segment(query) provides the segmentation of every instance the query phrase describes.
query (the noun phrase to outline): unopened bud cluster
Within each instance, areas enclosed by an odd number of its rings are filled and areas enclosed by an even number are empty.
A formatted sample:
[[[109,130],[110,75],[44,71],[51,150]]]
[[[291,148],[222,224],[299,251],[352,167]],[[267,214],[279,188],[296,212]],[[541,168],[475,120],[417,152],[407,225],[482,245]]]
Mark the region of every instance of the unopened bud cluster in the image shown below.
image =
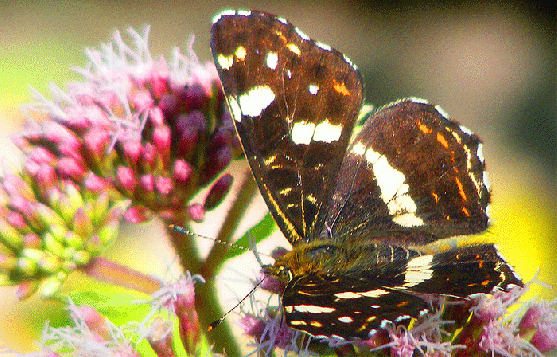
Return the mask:
[[[233,180],[230,174],[219,175],[241,151],[229,114],[225,111],[225,102],[216,71],[212,64],[200,65],[193,54],[185,56],[176,50],[171,61],[152,59],[147,47],[147,30],[144,35],[129,31],[136,48],[128,47],[117,32],[110,43],[98,51],[88,50],[90,65],[85,69],[76,69],[84,77],[83,81],[69,84],[66,92],[52,85],[52,100],[34,92],[37,102],[25,107],[32,120],[42,113],[40,125],[33,122],[13,140],[26,155],[21,174],[3,176],[2,185],[5,198],[0,209],[0,242],[11,252],[0,256],[0,270],[3,285],[43,280],[54,281],[49,285],[58,285],[77,265],[85,264],[116,231],[118,219],[122,216],[130,222],[143,222],[155,214],[171,223],[186,224],[187,220],[202,221],[206,211],[215,208],[229,192]],[[194,196],[211,183],[203,203],[191,203]],[[54,286],[43,291],[48,294],[56,290]]]
[[[42,295],[48,296],[54,293],[71,272],[80,266],[87,264],[91,258],[99,254],[102,247],[117,234],[119,221],[127,205],[126,201],[111,201],[107,192],[99,192],[89,191],[83,195],[83,190],[70,180],[59,180],[55,171],[51,166],[30,162],[27,170],[18,175],[9,174],[2,177],[0,189],[4,201],[0,208],[0,243],[4,248],[0,258],[0,276],[5,284],[19,284],[19,298],[24,298],[39,288]]]

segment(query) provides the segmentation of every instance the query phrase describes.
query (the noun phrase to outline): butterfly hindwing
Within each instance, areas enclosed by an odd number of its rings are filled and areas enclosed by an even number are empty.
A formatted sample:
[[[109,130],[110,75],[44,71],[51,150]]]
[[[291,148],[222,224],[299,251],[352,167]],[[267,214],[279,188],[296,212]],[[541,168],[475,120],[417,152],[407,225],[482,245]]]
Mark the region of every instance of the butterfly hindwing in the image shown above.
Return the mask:
[[[433,254],[425,254],[409,260],[405,269],[405,282],[401,288],[416,294],[430,294],[464,298],[472,294],[490,294],[494,288],[505,289],[511,284],[519,286],[523,284],[520,279],[500,255],[495,245],[491,244],[477,244],[479,245],[464,246]]]
[[[334,337],[349,340],[369,338],[371,333],[382,327],[389,321],[399,324],[408,323],[412,317],[417,317],[428,310],[429,306],[423,299],[403,291],[392,290],[385,286],[387,282],[374,279],[359,280],[333,275],[302,275],[293,280],[287,287],[282,298],[282,303],[284,310],[286,323],[292,327],[306,332],[316,337]]]
[[[423,244],[451,236],[477,233],[486,229],[488,222],[487,210],[490,196],[482,153],[482,145],[478,137],[459,124],[446,118],[438,107],[417,100],[403,100],[381,109],[369,118],[351,144],[346,154],[333,198],[332,208],[326,223],[329,233],[342,240],[351,240],[363,237],[380,239],[389,238],[392,244]]]
[[[324,224],[316,218],[325,216],[321,211],[331,196],[346,148],[363,99],[361,78],[356,68],[339,52],[311,40],[288,22],[263,12],[225,12],[217,17],[211,31],[211,46],[217,67],[237,130],[254,175],[262,193],[277,223],[292,244],[313,236]]]
[[[286,322],[293,328],[300,329],[318,337],[335,337],[350,340],[369,338],[371,333],[391,322],[395,325],[406,325],[414,318],[418,318],[433,308],[424,300],[425,295],[447,296],[466,299],[470,294],[489,293],[495,288],[504,290],[509,284],[522,285],[521,281],[500,255],[494,245],[487,244],[459,247],[435,254],[427,254],[405,248],[373,243],[353,244],[350,249],[345,249],[341,243],[329,243],[324,242],[285,258],[290,266],[296,266],[295,261],[314,260],[316,265],[321,263],[320,272],[295,275],[286,287],[282,299]]]

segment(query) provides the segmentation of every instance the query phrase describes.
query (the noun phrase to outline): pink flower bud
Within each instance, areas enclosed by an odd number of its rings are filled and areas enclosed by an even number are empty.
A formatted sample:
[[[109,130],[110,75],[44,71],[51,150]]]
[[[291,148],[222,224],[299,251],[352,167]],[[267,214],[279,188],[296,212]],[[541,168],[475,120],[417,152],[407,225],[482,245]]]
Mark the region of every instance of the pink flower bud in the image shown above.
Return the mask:
[[[43,147],[34,147],[28,157],[29,161],[32,161],[38,163],[44,163],[49,164],[51,165],[56,159],[55,155],[53,155],[50,151]]]
[[[87,172],[85,166],[80,162],[75,159],[67,157],[63,157],[65,158],[60,159],[58,165],[58,170],[62,178],[67,178],[78,182],[83,180]]]
[[[88,154],[95,158],[96,163],[103,158],[106,154],[108,150],[110,143],[111,139],[106,130],[90,130],[83,138],[85,148],[88,152]]]
[[[145,222],[151,218],[151,211],[144,207],[134,206],[126,210],[123,217],[126,221],[133,223],[140,223]]]
[[[146,193],[150,193],[154,192],[155,188],[155,179],[153,175],[152,174],[149,174],[141,176],[139,183],[141,190]]]
[[[126,140],[122,142],[123,153],[127,163],[129,167],[133,168],[137,168],[139,164],[141,159],[142,149],[142,145],[138,140],[134,140],[130,139],[131,140]]]
[[[212,180],[214,176],[223,170],[230,162],[232,158],[232,154],[229,146],[223,146],[215,152],[208,156],[206,164],[203,171],[203,175],[201,181],[202,184],[206,184]]]
[[[174,179],[176,183],[178,183],[183,186],[186,185],[191,177],[193,170],[191,166],[187,161],[183,160],[176,160],[175,163],[173,173],[173,179]]]
[[[158,176],[155,180],[155,185],[157,192],[163,195],[164,196],[168,196],[172,191],[174,187],[172,180],[173,179],[167,178],[169,177]]]
[[[184,91],[181,94],[181,99],[185,101],[187,105],[186,107],[188,111],[199,109],[203,109],[209,98],[204,88],[199,84],[195,83],[195,84],[186,87]]]
[[[536,332],[530,341],[530,343],[534,346],[541,352],[547,352],[553,350],[557,348],[557,324],[553,323],[554,324],[541,324]]]
[[[86,189],[92,192],[98,193],[106,190],[110,185],[106,180],[102,178],[91,173],[89,173],[84,181],[84,185]]]
[[[125,167],[119,167],[117,171],[116,177],[117,181],[120,185],[127,193],[131,195],[135,191],[137,184],[137,180],[132,169]]]
[[[155,107],[151,109],[149,113],[149,117],[150,121],[153,126],[158,127],[165,125],[165,117],[160,107]]]
[[[165,126],[157,127],[153,132],[152,141],[155,148],[159,155],[163,158],[164,162],[168,162],[171,153],[170,150],[171,140],[172,134],[169,127]]]
[[[163,116],[167,118],[174,118],[178,113],[178,101],[176,95],[166,93],[161,96],[161,98],[159,102],[159,107],[162,112]]]
[[[196,204],[193,204],[188,207],[188,211],[192,220],[196,222],[202,222],[204,218],[205,211],[202,205],[200,204],[194,203]]]

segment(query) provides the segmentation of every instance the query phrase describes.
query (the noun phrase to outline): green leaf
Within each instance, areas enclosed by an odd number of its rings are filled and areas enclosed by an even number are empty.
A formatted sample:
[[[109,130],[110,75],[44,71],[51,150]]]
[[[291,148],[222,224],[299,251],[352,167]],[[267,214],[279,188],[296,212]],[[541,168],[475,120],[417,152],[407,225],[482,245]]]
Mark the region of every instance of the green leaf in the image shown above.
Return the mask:
[[[156,357],[158,356],[152,348],[149,343],[144,337],[139,343],[134,345],[134,348],[137,353],[142,357]],[[135,337],[132,341],[137,341],[141,337],[137,334],[133,334],[134,338]]]
[[[257,243],[270,236],[277,228],[276,224],[270,213],[267,213],[257,224],[253,226],[238,240],[234,244],[234,246],[241,247],[246,249],[251,250],[250,241]],[[242,254],[246,251],[242,249],[231,249],[226,259],[229,259],[237,256]]]
[[[147,294],[132,290],[105,284],[95,284],[94,290],[78,291],[74,291],[68,295],[77,306],[86,305],[93,307],[100,313],[111,321],[117,326],[123,325],[131,321],[142,321],[152,309],[149,303],[139,303],[143,301],[148,301],[152,298]]]
[[[90,290],[80,291],[74,291],[67,295],[67,298],[71,299],[75,305],[80,306],[86,305],[92,307],[109,320],[116,326],[124,326],[131,322],[140,322],[145,319],[151,310],[151,306],[149,302],[151,298],[148,294],[143,293],[133,290],[111,285],[99,283],[94,283],[89,286]],[[146,357],[155,357],[157,356],[146,339],[140,339],[140,335],[133,331],[125,330],[125,338],[132,343],[139,356]],[[74,322],[68,321],[65,325],[72,325]],[[65,300],[61,296],[60,300]]]

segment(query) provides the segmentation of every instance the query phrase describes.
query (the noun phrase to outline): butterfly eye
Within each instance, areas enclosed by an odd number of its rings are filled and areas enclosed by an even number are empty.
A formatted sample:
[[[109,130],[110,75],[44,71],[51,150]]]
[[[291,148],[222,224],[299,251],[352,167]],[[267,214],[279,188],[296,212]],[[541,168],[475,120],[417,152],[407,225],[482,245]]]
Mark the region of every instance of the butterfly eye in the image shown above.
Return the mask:
[[[280,266],[280,268],[277,275],[280,280],[288,282],[292,280],[293,277],[292,272],[288,267],[284,266]]]

